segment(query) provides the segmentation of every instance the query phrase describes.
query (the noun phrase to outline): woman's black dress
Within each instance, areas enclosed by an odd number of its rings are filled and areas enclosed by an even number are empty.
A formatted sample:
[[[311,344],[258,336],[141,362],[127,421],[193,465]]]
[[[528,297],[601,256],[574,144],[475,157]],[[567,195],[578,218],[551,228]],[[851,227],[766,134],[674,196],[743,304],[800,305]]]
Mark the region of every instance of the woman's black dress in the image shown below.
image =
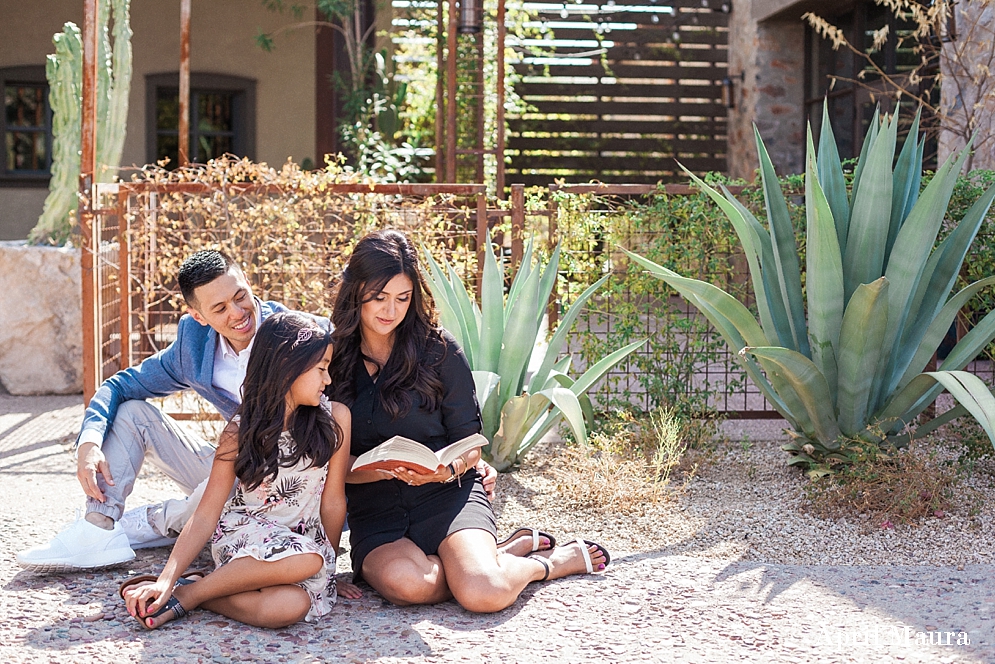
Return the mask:
[[[360,579],[363,560],[375,548],[407,536],[428,555],[436,554],[443,539],[454,532],[470,528],[486,530],[496,537],[495,518],[478,473],[472,467],[457,483],[431,483],[420,486],[410,486],[404,481],[393,479],[361,484],[346,484],[352,565],[356,580]],[[481,430],[481,422],[471,371],[462,350],[451,335],[443,331],[443,343],[434,341],[422,359],[427,367],[435,366],[445,389],[441,407],[432,413],[422,408],[418,392],[411,391],[412,405],[407,414],[393,420],[383,410],[378,386],[370,376],[363,362],[358,362],[354,375],[357,395],[351,407],[352,421],[351,454],[359,456],[393,436],[402,435],[422,443],[435,451]]]

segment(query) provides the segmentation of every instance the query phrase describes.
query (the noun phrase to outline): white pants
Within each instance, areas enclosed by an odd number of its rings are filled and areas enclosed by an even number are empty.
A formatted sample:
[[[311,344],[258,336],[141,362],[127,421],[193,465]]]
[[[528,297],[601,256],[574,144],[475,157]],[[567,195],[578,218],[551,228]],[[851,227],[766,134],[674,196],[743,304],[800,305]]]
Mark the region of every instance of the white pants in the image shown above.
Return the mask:
[[[132,492],[136,478],[146,458],[177,483],[189,498],[165,501],[150,508],[149,519],[155,530],[162,535],[176,536],[194,511],[204,491],[213,461],[215,449],[214,445],[186,432],[171,418],[155,406],[143,400],[129,400],[121,404],[102,445],[115,485],[108,485],[101,474],[97,476],[98,485],[105,496],[105,503],[87,497],[87,512],[98,512],[116,520],[120,520],[125,508],[125,501]]]

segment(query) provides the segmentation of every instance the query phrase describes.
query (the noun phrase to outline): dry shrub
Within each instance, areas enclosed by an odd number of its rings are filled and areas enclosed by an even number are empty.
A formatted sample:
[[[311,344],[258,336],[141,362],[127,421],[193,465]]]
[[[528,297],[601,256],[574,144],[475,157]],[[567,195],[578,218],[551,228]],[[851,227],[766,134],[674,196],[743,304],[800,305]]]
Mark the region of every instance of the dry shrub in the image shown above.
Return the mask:
[[[205,248],[224,248],[243,268],[257,296],[282,302],[292,308],[328,315],[331,309],[332,293],[356,241],[371,230],[392,227],[406,232],[418,246],[451,263],[463,278],[472,282],[476,274],[476,199],[412,186],[408,194],[375,193],[371,182],[360,182],[356,174],[344,172],[334,160],[321,170],[305,171],[290,161],[277,170],[265,164],[227,157],[172,171],[149,165],[131,181],[124,220],[131,249],[129,291],[135,314],[135,327],[142,339],[132,351],[135,362],[169,343],[177,315],[183,308],[175,278],[180,265],[192,252]],[[116,245],[107,244],[111,262],[118,258]],[[106,279],[116,279],[117,272],[109,269]]]
[[[555,479],[561,505],[565,508],[594,509],[623,514],[639,514],[648,505],[670,500],[682,492],[697,470],[697,465],[689,460],[687,450],[709,439],[714,426],[699,422],[687,423],[675,417],[673,410],[660,409],[642,421],[636,421],[630,414],[616,413],[616,421],[591,435],[588,447],[565,445],[559,448],[549,464],[550,472]]]
[[[854,443],[848,448],[852,463],[840,463],[833,468],[833,473],[810,481],[805,490],[812,511],[824,517],[836,517],[841,512],[854,512],[864,515],[881,528],[890,528],[896,523],[914,523],[930,517],[943,517],[949,512],[960,481],[957,465],[945,460],[935,447],[926,449],[913,445],[906,449],[883,451],[872,445]]]

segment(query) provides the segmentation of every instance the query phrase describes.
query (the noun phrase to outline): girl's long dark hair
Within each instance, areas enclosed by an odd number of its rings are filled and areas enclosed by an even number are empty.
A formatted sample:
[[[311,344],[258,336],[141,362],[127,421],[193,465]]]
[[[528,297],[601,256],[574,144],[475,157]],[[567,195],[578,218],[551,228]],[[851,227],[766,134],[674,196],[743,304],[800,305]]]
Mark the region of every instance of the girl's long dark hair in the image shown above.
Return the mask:
[[[280,312],[267,317],[256,333],[243,384],[243,400],[239,408],[238,447],[234,464],[237,477],[247,490],[253,490],[266,481],[275,478],[280,467],[293,467],[303,459],[310,460],[309,467],[324,467],[341,444],[341,431],[327,406],[298,406],[291,416],[287,427],[295,441],[291,455],[281,456],[279,440],[284,428],[286,412],[286,398],[294,381],[320,361],[331,341],[329,333],[314,318],[295,312]]]
[[[440,407],[443,395],[443,385],[434,366],[427,359],[433,356],[426,351],[444,344],[432,310],[428,303],[423,278],[418,267],[417,252],[404,234],[395,230],[383,230],[366,235],[357,243],[339,284],[334,300],[332,342],[336,352],[330,371],[332,381],[327,393],[335,400],[351,406],[356,396],[354,373],[359,363],[365,360],[378,365],[377,376],[384,410],[393,419],[405,415],[411,408],[411,390],[420,394],[423,409],[432,412]],[[410,304],[405,317],[395,329],[392,352],[385,365],[381,366],[361,351],[361,311],[363,304],[375,298],[392,278],[403,273],[411,280],[413,287]]]

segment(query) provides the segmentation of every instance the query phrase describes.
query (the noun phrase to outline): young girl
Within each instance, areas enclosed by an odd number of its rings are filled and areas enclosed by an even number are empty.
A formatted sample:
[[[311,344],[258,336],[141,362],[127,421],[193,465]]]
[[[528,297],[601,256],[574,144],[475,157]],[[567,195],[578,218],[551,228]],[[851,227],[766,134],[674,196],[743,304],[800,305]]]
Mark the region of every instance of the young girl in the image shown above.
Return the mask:
[[[342,404],[330,402],[321,394],[330,381],[328,370],[332,352],[329,333],[304,314],[289,312],[269,316],[256,334],[243,385],[244,398],[238,412],[221,435],[205,493],[195,513],[181,533],[160,576],[143,575],[126,581],[119,589],[130,614],[151,630],[200,606],[253,626],[277,628],[303,620],[312,621],[328,613],[336,599],[335,559],[346,511],[344,483],[350,451],[350,411]],[[217,568],[212,574],[184,573],[212,535],[212,554]],[[342,583],[337,592],[352,599],[360,595],[354,585]]]

